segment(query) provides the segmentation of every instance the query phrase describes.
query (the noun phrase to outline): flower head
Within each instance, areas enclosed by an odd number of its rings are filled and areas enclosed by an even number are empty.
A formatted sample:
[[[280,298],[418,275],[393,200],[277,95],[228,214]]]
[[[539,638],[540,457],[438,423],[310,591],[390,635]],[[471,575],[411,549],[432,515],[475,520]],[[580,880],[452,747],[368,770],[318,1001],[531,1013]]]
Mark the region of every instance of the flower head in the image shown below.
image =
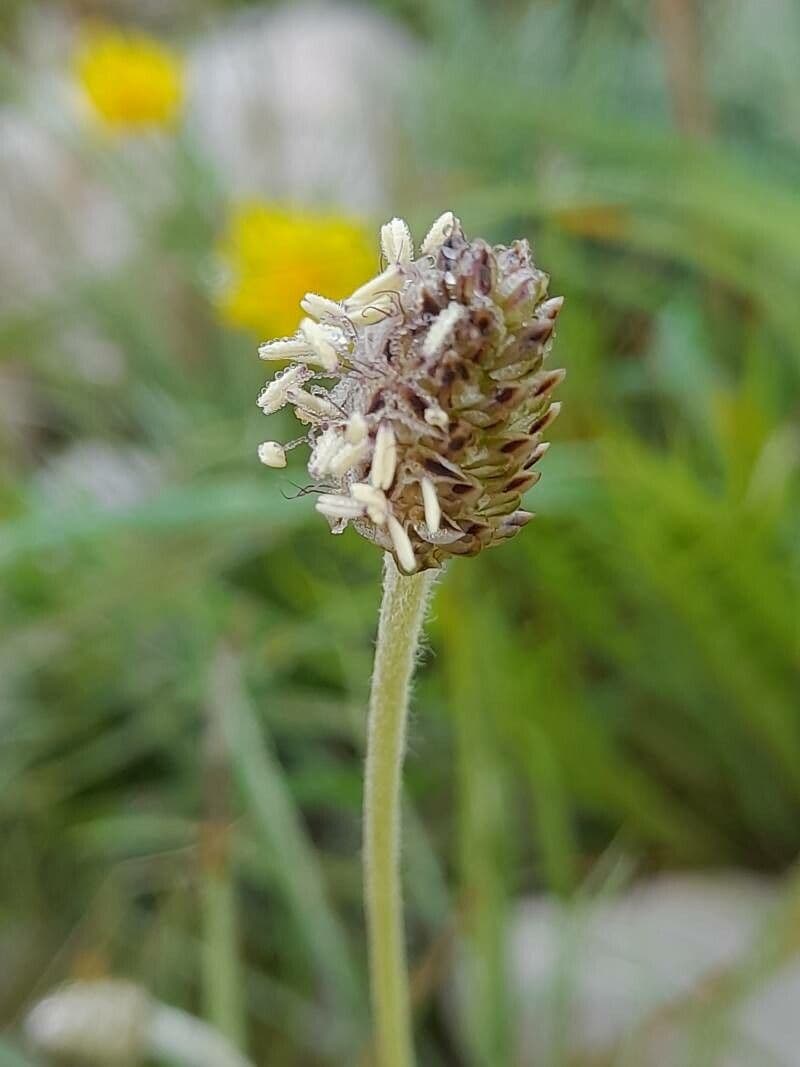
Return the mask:
[[[221,256],[231,278],[220,298],[220,310],[224,319],[233,325],[266,335],[287,333],[296,328],[300,316],[297,307],[307,289],[329,292],[336,297],[344,296],[373,272],[376,260],[374,249],[363,225],[358,221],[336,215],[289,211],[278,206],[251,201],[241,205],[234,213],[220,247]]]
[[[182,109],[184,96],[184,72],[182,58],[155,39],[143,34],[109,29],[95,31],[90,34],[76,60],[76,77],[91,107],[103,124],[116,130],[140,130],[145,128],[170,126],[176,121]]]
[[[390,552],[404,572],[441,566],[450,555],[471,555],[514,536],[532,516],[520,508],[522,495],[539,479],[535,466],[548,448],[541,435],[561,408],[549,398],[565,372],[543,368],[563,298],[546,299],[548,276],[534,266],[527,240],[492,247],[482,240],[467,240],[458,219],[448,212],[435,222],[416,259],[407,225],[395,218],[381,229],[384,270],[339,303],[309,292],[301,303],[307,315],[296,334],[261,346],[262,359],[290,361],[264,388],[257,403],[267,415],[290,403],[307,432],[302,438],[311,448],[308,470],[318,494],[316,506],[337,534],[351,522],[360,534]],[[286,450],[275,442],[264,442],[258,452],[264,464],[284,467]],[[319,377],[333,380],[328,389],[317,383]]]

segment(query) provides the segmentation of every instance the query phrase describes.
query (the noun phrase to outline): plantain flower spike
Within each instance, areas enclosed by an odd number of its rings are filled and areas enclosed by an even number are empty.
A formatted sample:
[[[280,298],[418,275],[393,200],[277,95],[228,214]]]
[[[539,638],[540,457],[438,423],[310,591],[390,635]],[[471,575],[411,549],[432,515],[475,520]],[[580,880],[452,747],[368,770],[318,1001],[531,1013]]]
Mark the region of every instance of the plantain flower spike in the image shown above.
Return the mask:
[[[441,567],[451,556],[472,556],[515,535],[533,516],[520,508],[522,495],[540,478],[535,466],[549,447],[541,436],[560,411],[550,396],[566,372],[544,368],[564,298],[547,298],[548,276],[533,264],[528,242],[520,239],[506,246],[466,239],[459,219],[448,211],[435,222],[415,258],[411,234],[403,220],[393,219],[381,228],[382,271],[341,303],[310,292],[301,303],[305,316],[296,335],[261,345],[260,358],[290,363],[263,388],[257,403],[267,415],[290,404],[308,432],[286,448],[306,441],[310,447],[308,470],[317,495],[316,507],[338,534],[351,522],[359,533],[393,555],[403,572]],[[285,466],[285,447],[270,440],[259,447],[259,457],[269,467]]]

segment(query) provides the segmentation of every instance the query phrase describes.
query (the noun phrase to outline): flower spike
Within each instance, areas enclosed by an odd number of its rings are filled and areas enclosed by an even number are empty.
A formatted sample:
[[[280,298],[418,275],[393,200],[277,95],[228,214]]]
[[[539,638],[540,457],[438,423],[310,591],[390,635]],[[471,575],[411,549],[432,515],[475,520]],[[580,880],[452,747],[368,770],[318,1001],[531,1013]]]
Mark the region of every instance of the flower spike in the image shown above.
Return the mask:
[[[548,448],[541,435],[560,412],[550,396],[565,372],[543,369],[564,299],[547,297],[548,277],[533,264],[527,240],[517,240],[506,246],[466,239],[458,217],[447,211],[432,226],[416,259],[407,225],[396,217],[380,229],[384,270],[339,303],[311,293],[301,303],[307,315],[295,336],[261,346],[261,358],[288,360],[291,364],[264,388],[258,402],[267,415],[290,403],[306,428],[311,454],[307,469],[319,492],[316,507],[337,534],[351,522],[359,533],[393,555],[403,573],[440,567],[453,555],[473,555],[518,533],[532,516],[521,508],[522,497],[540,477],[534,468]],[[275,442],[265,442],[258,451],[263,463],[277,468],[285,464],[284,450]],[[318,376],[334,380],[327,389],[315,382]]]

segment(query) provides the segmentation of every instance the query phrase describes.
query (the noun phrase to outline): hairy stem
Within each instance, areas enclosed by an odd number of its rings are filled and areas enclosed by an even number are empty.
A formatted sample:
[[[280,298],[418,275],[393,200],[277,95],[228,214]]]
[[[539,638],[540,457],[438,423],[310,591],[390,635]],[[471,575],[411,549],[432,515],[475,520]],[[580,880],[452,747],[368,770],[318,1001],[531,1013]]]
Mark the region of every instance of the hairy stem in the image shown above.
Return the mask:
[[[364,845],[365,902],[367,921],[377,1067],[410,1067],[413,1063],[409,992],[405,953],[400,872],[400,816],[402,764],[404,753],[411,678],[433,572],[401,576],[391,556],[385,556],[384,585],[370,701],[364,797],[365,840]]]

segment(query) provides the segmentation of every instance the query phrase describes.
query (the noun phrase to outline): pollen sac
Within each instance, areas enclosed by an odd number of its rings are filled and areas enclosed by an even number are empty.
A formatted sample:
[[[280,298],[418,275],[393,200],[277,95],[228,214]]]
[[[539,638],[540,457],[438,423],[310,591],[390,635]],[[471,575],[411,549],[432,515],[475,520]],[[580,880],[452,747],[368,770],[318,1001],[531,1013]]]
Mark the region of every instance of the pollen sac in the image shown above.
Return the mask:
[[[381,237],[386,269],[343,301],[307,300],[303,308],[320,329],[307,319],[297,337],[267,351],[297,362],[298,370],[284,370],[262,394],[261,407],[268,414],[288,401],[305,427],[310,448],[309,474],[319,493],[317,508],[337,534],[351,523],[360,534],[392,554],[403,572],[441,567],[450,556],[471,556],[518,533],[532,517],[520,504],[540,476],[536,466],[549,447],[541,437],[561,409],[550,398],[565,372],[545,368],[563,299],[547,297],[548,276],[534,265],[526,239],[504,246],[466,238],[459,220],[449,211],[434,223],[414,260],[408,227],[398,218],[385,225]],[[317,371],[303,353],[312,341],[321,368]]]

